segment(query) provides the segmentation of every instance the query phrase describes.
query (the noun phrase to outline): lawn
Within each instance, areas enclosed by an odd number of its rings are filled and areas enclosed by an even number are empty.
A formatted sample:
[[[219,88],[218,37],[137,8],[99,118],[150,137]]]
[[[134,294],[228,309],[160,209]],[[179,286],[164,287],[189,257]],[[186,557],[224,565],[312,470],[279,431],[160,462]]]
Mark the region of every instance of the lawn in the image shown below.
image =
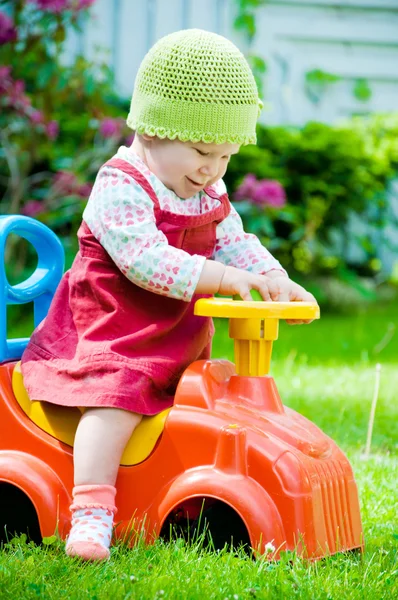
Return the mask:
[[[359,489],[366,542],[365,555],[338,555],[309,565],[293,555],[285,555],[278,564],[263,560],[253,561],[242,555],[235,555],[227,550],[217,553],[200,550],[200,545],[188,547],[179,541],[171,544],[159,543],[147,548],[142,543],[130,550],[120,545],[113,548],[110,562],[104,565],[82,564],[64,557],[62,543],[57,541],[39,548],[20,538],[9,543],[0,554],[0,598],[96,599],[115,598],[237,599],[266,598],[333,600],[337,598],[382,600],[398,598],[398,510],[397,491],[398,469],[398,338],[396,308],[383,306],[359,311],[354,315],[323,315],[321,320],[308,326],[290,327],[281,323],[280,339],[275,343],[272,371],[284,402],[310,418],[338,442],[351,460]],[[376,362],[381,364],[381,381],[370,458],[364,459],[363,454],[374,383]],[[213,356],[232,358],[232,342],[228,340],[226,323],[218,321]]]

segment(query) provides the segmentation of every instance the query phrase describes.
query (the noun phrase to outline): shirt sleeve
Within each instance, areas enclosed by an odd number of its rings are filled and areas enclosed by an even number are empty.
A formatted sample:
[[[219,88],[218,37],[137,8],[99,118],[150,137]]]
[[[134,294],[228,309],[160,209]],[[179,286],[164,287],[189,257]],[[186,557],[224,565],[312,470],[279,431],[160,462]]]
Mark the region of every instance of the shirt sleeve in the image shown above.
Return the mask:
[[[212,258],[223,263],[227,266],[231,266],[249,271],[258,274],[265,274],[273,270],[278,270],[288,275],[281,265],[261,243],[259,239],[253,234],[249,234],[244,231],[242,221],[235,208],[231,204],[231,211],[228,217],[219,224],[216,231],[217,241],[214,253]]]
[[[140,287],[156,293],[189,302],[193,295],[206,259],[199,255],[193,255],[169,245],[166,236],[157,228],[153,203],[147,194],[135,181],[132,177],[113,167],[104,167],[99,172],[83,216],[92,233],[101,244],[123,274],[131,281]]]

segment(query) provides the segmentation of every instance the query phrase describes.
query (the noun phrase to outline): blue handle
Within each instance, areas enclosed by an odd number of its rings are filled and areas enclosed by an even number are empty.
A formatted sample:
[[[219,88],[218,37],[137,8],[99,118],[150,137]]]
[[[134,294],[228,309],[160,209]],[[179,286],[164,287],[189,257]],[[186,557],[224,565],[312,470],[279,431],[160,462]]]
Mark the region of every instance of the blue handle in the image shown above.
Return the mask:
[[[35,328],[43,319],[47,313],[52,299],[63,273],[64,265],[64,250],[58,237],[45,225],[29,217],[16,215],[0,216],[0,362],[3,362],[20,358],[30,338],[7,339],[7,304],[17,304],[34,303],[34,322]],[[16,234],[32,243],[38,255],[38,263],[35,271],[28,279],[13,286],[7,280],[4,261],[5,249],[7,238],[10,233]]]

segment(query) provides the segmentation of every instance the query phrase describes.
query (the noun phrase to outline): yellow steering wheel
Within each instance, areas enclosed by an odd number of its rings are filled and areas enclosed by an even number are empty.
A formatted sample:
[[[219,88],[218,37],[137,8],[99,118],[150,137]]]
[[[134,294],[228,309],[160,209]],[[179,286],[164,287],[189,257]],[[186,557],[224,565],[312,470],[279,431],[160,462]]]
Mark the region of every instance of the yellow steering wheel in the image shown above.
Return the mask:
[[[289,319],[308,320],[320,318],[319,306],[314,303],[297,302],[239,301],[228,299],[213,298],[211,299],[200,299],[195,304],[195,314],[202,316],[229,318],[229,334],[234,340],[236,371],[239,376],[260,376],[265,375],[269,372],[272,350],[272,342],[278,338],[279,319]]]

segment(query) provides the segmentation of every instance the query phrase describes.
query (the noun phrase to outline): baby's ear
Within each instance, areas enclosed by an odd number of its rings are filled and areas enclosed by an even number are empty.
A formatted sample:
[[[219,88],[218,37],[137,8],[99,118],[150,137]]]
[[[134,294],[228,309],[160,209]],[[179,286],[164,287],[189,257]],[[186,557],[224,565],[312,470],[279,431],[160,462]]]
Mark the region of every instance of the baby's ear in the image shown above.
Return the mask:
[[[144,134],[140,134],[140,137],[145,141],[150,142],[154,140],[155,138],[155,136],[151,136],[145,133]]]

